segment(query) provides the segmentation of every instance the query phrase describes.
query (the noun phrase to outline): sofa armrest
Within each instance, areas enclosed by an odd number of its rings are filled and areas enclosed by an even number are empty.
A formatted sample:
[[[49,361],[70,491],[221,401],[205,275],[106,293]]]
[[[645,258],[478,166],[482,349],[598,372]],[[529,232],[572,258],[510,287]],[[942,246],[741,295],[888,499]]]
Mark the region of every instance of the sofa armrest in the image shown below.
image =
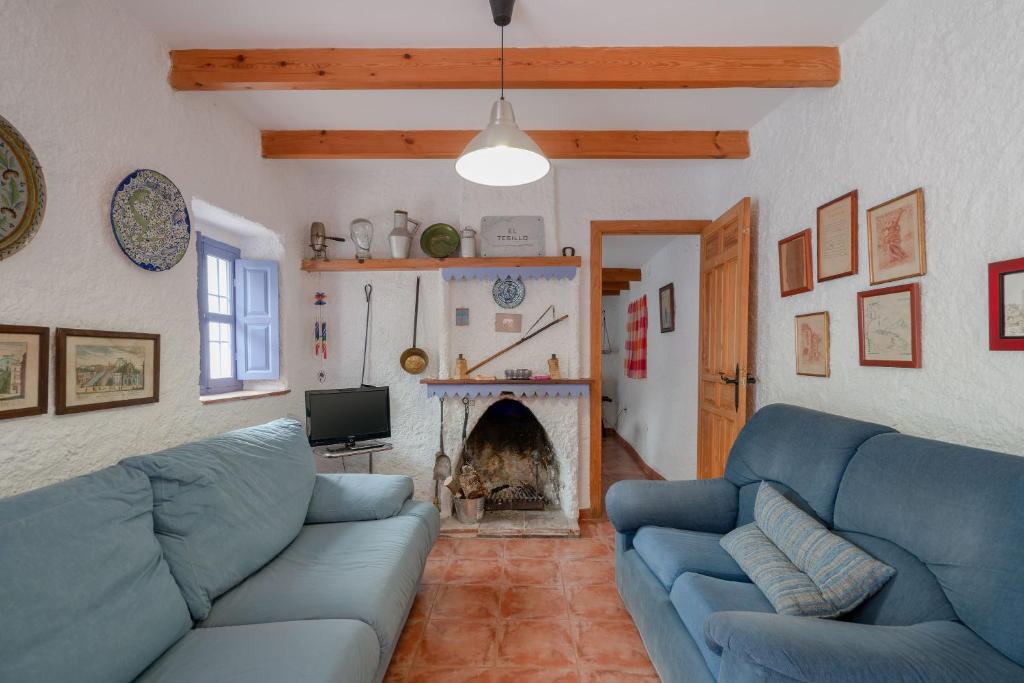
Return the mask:
[[[1024,669],[998,652],[963,625],[952,621],[927,622],[910,626],[881,626],[812,618],[748,612],[719,612],[708,617],[703,626],[708,647],[722,655],[720,680],[755,681],[766,680],[823,681],[1024,681]]]
[[[706,480],[662,481],[625,480],[615,483],[609,490],[606,497],[607,514],[617,531],[621,533],[633,532],[643,526],[657,526],[716,533],[725,533],[735,528],[738,506],[738,488],[729,481],[720,478]]]
[[[405,502],[411,498],[413,493],[413,483],[410,477],[401,475],[357,474],[332,474],[316,474],[315,484],[305,520],[307,524],[363,521],[389,518],[399,514]]]

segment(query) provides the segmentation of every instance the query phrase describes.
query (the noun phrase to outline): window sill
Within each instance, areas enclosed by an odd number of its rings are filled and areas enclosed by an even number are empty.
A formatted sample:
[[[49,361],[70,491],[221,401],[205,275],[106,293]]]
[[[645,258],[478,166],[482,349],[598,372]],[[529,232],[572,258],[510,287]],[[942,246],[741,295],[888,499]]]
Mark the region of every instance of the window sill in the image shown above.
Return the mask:
[[[255,399],[285,395],[290,393],[290,389],[263,390],[247,390],[208,395],[199,397],[200,402],[205,405],[236,401]]]

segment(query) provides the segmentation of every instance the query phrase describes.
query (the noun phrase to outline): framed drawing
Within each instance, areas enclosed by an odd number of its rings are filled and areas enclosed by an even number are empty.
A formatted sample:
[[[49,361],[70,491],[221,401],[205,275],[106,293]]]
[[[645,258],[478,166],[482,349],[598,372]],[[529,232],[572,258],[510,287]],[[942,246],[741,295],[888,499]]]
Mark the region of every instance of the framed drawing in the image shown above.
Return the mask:
[[[522,332],[522,315],[510,313],[495,313],[495,332],[518,333]]]
[[[57,328],[56,333],[56,414],[64,414],[159,402],[159,390],[160,336],[155,334],[131,333]]]
[[[989,264],[989,300],[990,350],[996,351],[1013,350],[1024,350],[1024,258]]]
[[[867,210],[867,239],[869,254],[870,281],[872,285],[926,274],[925,241],[925,206],[923,189],[920,188]]]
[[[858,191],[854,190],[817,208],[817,281],[821,282],[851,275],[858,273]]]
[[[669,283],[659,289],[659,299],[660,329],[662,333],[671,332],[675,330],[675,313],[674,290],[674,283]]]
[[[0,419],[12,418],[43,414],[48,411],[49,328],[43,327],[0,325]]]
[[[813,284],[811,246],[811,230],[807,229],[782,240],[778,243],[781,297],[785,297],[813,290]]]
[[[921,345],[920,284],[915,283],[858,292],[858,310],[860,365],[911,368],[921,368]]]
[[[800,375],[823,377],[828,377],[830,373],[830,359],[829,316],[828,311],[795,316],[796,373]]]

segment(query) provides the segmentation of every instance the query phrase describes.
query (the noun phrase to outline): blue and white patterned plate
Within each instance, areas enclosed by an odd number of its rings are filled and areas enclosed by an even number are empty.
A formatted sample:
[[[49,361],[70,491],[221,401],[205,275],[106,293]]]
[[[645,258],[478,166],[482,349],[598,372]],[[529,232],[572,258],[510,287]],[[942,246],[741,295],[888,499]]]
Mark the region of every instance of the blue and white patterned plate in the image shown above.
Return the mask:
[[[492,291],[494,301],[502,308],[511,309],[517,307],[522,304],[525,298],[525,286],[521,278],[513,279],[509,276],[504,279],[496,279]]]
[[[164,175],[149,169],[139,169],[130,174],[121,181],[114,193],[111,205],[111,223],[114,235],[121,249],[130,260],[140,267],[152,271],[162,271],[170,269],[182,259],[187,250],[190,239],[190,223],[186,203],[179,189]]]

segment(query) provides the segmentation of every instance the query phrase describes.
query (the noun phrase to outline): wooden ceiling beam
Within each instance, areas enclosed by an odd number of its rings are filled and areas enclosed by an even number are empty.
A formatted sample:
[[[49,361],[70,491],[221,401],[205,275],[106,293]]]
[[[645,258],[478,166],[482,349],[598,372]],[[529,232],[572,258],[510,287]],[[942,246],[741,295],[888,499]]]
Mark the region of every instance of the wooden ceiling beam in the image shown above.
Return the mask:
[[[602,277],[603,281],[624,281],[628,282],[635,281],[642,281],[641,269],[637,268],[602,268]]]
[[[835,47],[795,46],[757,47],[554,47],[506,49],[505,89],[659,89],[748,87],[759,88],[831,87],[839,83],[841,68],[839,50]],[[177,90],[361,90],[384,89],[498,89],[500,55],[497,48],[301,48],[297,49],[196,49],[171,51],[170,85]]]
[[[550,159],[743,159],[749,157],[748,131],[608,131],[586,130],[542,130],[528,132]],[[456,159],[479,130],[429,130],[407,131],[365,130],[264,130],[262,134],[262,153],[265,158],[282,159]]]
[[[610,289],[606,289],[602,288],[602,296],[618,296],[621,292],[626,290]]]

